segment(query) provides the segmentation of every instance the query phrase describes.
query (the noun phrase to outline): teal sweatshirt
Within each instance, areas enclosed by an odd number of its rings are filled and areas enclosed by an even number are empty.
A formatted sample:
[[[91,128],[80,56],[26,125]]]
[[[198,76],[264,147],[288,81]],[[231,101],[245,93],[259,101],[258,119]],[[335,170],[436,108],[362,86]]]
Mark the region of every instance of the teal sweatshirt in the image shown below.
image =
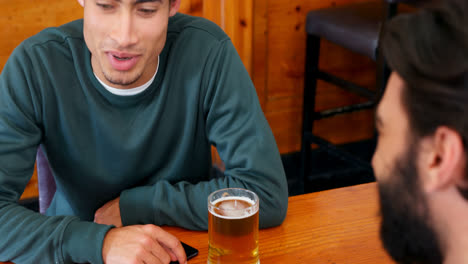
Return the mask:
[[[260,226],[264,228],[281,224],[286,215],[288,198],[286,178],[274,138],[260,107],[253,84],[230,40],[220,28],[205,19],[179,14],[170,19],[166,44],[160,56],[159,70],[151,86],[137,95],[121,96],[110,93],[98,81],[92,71],[89,51],[84,41],[82,19],[56,28],[49,28],[26,40],[13,52],[0,76],[0,261],[11,260],[17,263],[102,263],[102,242],[107,231],[113,227],[93,223],[94,212],[107,202],[120,196],[121,217],[124,225],[145,224],[168,225],[197,230],[207,230],[207,195],[216,190],[229,187],[245,188],[258,193],[260,200]],[[57,190],[46,216],[19,206],[17,202],[32,174],[38,145],[42,148],[49,162],[57,184]],[[211,177],[211,145],[215,145],[226,167],[223,177]]]

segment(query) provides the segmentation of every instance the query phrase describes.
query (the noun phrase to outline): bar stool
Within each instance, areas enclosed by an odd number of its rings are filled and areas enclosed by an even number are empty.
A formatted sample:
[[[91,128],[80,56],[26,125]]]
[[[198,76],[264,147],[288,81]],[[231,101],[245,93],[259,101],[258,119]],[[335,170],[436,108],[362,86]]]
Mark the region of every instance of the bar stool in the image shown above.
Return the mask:
[[[345,168],[346,173],[360,172],[373,174],[372,168],[369,162],[360,159],[338,148],[327,140],[312,133],[314,121],[341,114],[373,108],[384,89],[390,72],[378,50],[381,29],[388,19],[396,15],[399,2],[414,2],[414,0],[382,0],[322,9],[309,12],[307,16],[306,29],[307,34],[304,91],[303,122],[301,148],[301,167],[300,180],[306,193],[310,189],[309,180],[311,153],[310,145],[314,143],[329,154],[350,165],[351,168]],[[320,38],[326,39],[347,49],[370,58],[377,63],[377,82],[375,91],[360,86],[319,69]],[[325,81],[367,99],[364,103],[360,103],[318,112],[315,111],[317,80]]]

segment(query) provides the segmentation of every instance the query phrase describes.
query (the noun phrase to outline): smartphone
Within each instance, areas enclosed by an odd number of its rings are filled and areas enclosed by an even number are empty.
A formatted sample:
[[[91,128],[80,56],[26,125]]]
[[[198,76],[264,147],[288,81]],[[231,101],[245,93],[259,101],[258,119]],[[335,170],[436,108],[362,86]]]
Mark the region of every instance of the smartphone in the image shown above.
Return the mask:
[[[198,255],[198,250],[182,242],[181,243],[184,249],[188,260]],[[179,262],[177,261],[173,262],[170,262],[170,264],[179,264]]]

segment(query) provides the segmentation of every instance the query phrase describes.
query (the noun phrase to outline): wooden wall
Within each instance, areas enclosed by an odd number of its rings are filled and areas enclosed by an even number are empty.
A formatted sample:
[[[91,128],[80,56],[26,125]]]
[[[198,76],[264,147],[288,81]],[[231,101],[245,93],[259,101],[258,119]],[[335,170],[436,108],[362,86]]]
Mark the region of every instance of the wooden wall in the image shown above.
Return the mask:
[[[254,82],[263,109],[272,129],[281,153],[297,152],[300,148],[300,138],[302,111],[302,101],[304,74],[305,40],[305,21],[308,11],[325,7],[340,5],[364,0],[315,0],[311,1],[301,0],[203,0],[203,16],[215,22],[222,27],[231,38]],[[373,88],[375,84],[375,67],[372,61],[345,50],[333,44],[323,41],[322,46],[320,67],[335,74],[369,88]],[[315,126],[315,132],[336,143],[343,143],[362,139],[370,137],[373,132],[373,111],[364,111],[319,121]],[[334,107],[362,101],[362,99],[347,93],[335,87],[319,82],[318,86],[317,109],[321,110]]]
[[[300,148],[300,138],[302,111],[302,100],[304,75],[305,42],[306,38],[304,24],[308,11],[320,8],[362,1],[363,0],[316,0],[312,1],[298,0],[204,0],[212,5],[203,8],[208,11],[208,17],[222,26],[231,37],[253,79],[263,109],[272,129],[281,153],[297,152]],[[320,67],[369,88],[375,87],[375,67],[372,61],[350,52],[327,42],[323,40],[322,46]],[[373,134],[373,111],[366,111],[319,121],[315,127],[315,132],[327,138],[336,143],[342,143],[367,138]],[[361,101],[361,99],[340,90],[330,85],[318,83],[317,109],[324,109]],[[213,15],[216,11],[222,15]]]
[[[305,47],[305,34],[304,23],[308,11],[324,7],[344,4],[363,0],[182,0],[181,12],[208,18],[222,27],[231,38],[254,82],[263,109],[272,129],[281,153],[294,152],[300,150],[300,139]],[[57,26],[72,20],[82,17],[82,8],[75,0],[0,0],[0,26],[0,70],[12,51],[21,41],[46,27]],[[370,88],[374,86],[375,80],[374,62],[324,41],[322,45],[320,67]],[[373,111],[365,111],[320,121],[315,126],[315,132],[337,143],[347,142],[369,137],[373,131]],[[324,109],[359,101],[360,99],[329,85],[319,82],[317,109]],[[36,184],[33,178],[32,187]],[[215,162],[220,163],[219,157]]]
[[[265,49],[264,57],[258,59],[257,64],[263,65],[264,70],[258,74],[263,76],[254,75],[258,92],[262,99],[265,113],[273,129],[281,153],[293,152],[300,150],[300,136],[302,112],[302,100],[304,76],[305,41],[306,37],[304,26],[306,15],[309,10],[349,2],[349,0],[326,0],[314,1],[294,0],[261,0],[256,4],[260,5],[257,11],[267,15],[267,23],[262,35],[261,29],[257,29],[255,37],[262,39],[260,43],[266,42],[266,47],[255,46],[255,53]],[[322,42],[320,64],[321,68],[356,82],[369,88],[374,86],[376,75],[373,62],[326,42]],[[337,143],[341,143],[368,137],[372,134],[373,129],[372,125],[373,121],[372,112],[362,112],[320,121],[315,126],[315,132]],[[358,101],[361,100],[332,86],[318,83],[316,109],[325,109]],[[268,4],[260,4],[262,1]]]

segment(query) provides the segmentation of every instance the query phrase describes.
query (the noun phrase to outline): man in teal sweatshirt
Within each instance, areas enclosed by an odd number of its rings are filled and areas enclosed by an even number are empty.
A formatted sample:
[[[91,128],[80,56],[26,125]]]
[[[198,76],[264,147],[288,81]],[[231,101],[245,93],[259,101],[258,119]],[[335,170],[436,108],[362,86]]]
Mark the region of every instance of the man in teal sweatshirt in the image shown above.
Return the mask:
[[[49,28],[26,40],[14,50],[0,76],[0,238],[0,261],[11,260],[18,263],[168,263],[171,259],[186,262],[179,241],[157,226],[170,225],[199,230],[207,230],[207,196],[218,188],[237,187],[249,189],[258,194],[260,199],[260,228],[280,225],[287,212],[287,183],[275,141],[258,101],[252,82],[230,40],[221,29],[209,21],[176,13],[182,0],[77,0],[84,8],[84,18],[56,28]],[[45,216],[19,206],[17,202],[32,174],[38,146],[46,154],[57,185],[57,191]],[[223,177],[210,177],[211,163],[211,145],[215,145],[226,167]]]

